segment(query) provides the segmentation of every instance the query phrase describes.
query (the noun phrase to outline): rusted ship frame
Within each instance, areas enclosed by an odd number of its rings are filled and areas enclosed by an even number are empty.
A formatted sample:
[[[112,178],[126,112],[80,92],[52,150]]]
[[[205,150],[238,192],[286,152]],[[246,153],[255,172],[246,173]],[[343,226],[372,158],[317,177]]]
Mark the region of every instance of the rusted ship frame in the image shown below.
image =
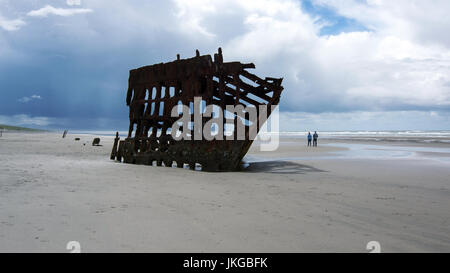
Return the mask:
[[[232,141],[228,138],[221,140],[175,140],[169,130],[180,117],[171,117],[171,111],[174,106],[181,104],[192,107],[194,97],[201,97],[205,104],[220,106],[225,113],[226,105],[234,105],[253,106],[257,108],[261,105],[267,105],[267,118],[270,114],[272,107],[278,105],[282,89],[282,78],[268,78],[262,79],[253,74],[249,73],[246,69],[256,68],[253,63],[244,64],[240,62],[223,62],[222,50],[219,48],[212,61],[211,55],[200,56],[198,49],[195,57],[181,60],[179,54],[176,61],[147,66],[136,69],[130,71],[129,84],[126,100],[129,110],[130,123],[128,137],[122,140],[116,135],[110,159],[129,163],[172,167],[175,163],[180,169],[186,164],[192,169],[201,166],[201,170],[212,171],[228,171],[238,169],[242,159],[247,152],[253,141],[248,135],[249,127],[254,121],[249,120],[248,115],[244,118],[247,122],[241,120],[236,113],[231,113],[234,118],[229,118],[230,113],[223,114],[224,123],[234,124]],[[246,130],[244,141],[236,138],[236,128],[237,122],[243,122]],[[258,130],[266,120],[259,120]],[[203,125],[211,118],[202,118]],[[181,127],[182,131],[191,129]],[[194,120],[193,113],[190,120]]]

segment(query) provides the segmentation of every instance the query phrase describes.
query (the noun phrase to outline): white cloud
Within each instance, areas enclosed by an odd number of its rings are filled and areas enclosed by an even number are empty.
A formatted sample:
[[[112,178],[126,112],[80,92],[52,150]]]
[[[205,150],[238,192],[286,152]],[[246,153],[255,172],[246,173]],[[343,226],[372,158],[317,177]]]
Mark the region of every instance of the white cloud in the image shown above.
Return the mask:
[[[51,35],[35,37],[55,38],[56,43],[35,39],[37,45],[43,44],[58,52],[70,51],[77,47],[90,54],[80,55],[79,62],[85,62],[82,56],[104,58],[104,48],[126,60],[126,68],[160,62],[169,61],[178,53],[183,57],[192,57],[197,47],[202,54],[213,53],[220,45],[223,49],[225,61],[253,62],[256,66],[255,74],[262,76],[284,77],[285,90],[281,99],[282,111],[319,113],[323,112],[360,111],[371,111],[376,114],[386,111],[418,110],[437,111],[450,109],[450,35],[446,35],[450,26],[450,16],[445,15],[450,8],[450,0],[425,1],[411,0],[386,1],[382,0],[315,0],[315,4],[331,8],[341,15],[356,21],[369,31],[349,31],[327,36],[320,35],[320,29],[328,19],[306,13],[298,0],[222,0],[124,1],[114,0],[106,1],[95,0],[82,2],[85,9],[64,9],[47,6],[39,10],[31,11],[32,16],[48,16],[52,14],[64,16],[95,10],[96,16],[77,17],[76,24],[52,26],[35,24],[32,28],[44,32],[51,29]],[[66,1],[68,5],[76,6],[75,1]],[[344,121],[347,116],[339,115]]]
[[[33,10],[27,13],[28,16],[37,17],[47,17],[48,15],[69,16],[73,16],[71,15],[90,13],[94,11],[90,9],[80,8],[72,8],[68,9],[64,8],[56,8],[52,6],[48,5],[46,5],[46,6],[42,8],[37,10]]]
[[[305,112],[280,112],[280,131],[297,131],[301,132],[310,131],[331,131],[354,130],[380,131],[385,130],[450,130],[450,113],[446,112],[424,111],[353,111],[340,113],[327,112],[314,114]]]
[[[16,126],[46,126],[50,125],[54,123],[53,118],[46,117],[34,116],[35,117],[25,114],[20,114],[18,115],[6,116],[0,115],[0,123],[3,124],[11,125]]]
[[[40,100],[43,98],[39,95],[34,95],[27,97],[23,97],[19,99],[18,100],[18,101],[23,103],[27,103],[33,100]]]
[[[0,15],[0,28],[2,28],[7,31],[16,31],[26,24],[22,19],[18,19],[8,20],[4,18]]]
[[[67,5],[72,6],[77,6],[81,5],[81,0],[68,0],[66,1]]]
[[[450,10],[450,1],[446,0],[435,0],[431,1],[419,0],[398,0],[394,1],[388,0],[369,0],[365,1],[353,0],[348,0],[344,1],[338,0],[316,0],[315,4],[326,6],[332,8],[342,15],[354,19],[368,27],[384,35],[394,35],[403,39],[414,40],[417,42],[425,42],[438,43],[450,47],[450,39],[449,35],[444,35],[450,27],[450,19],[448,16],[448,10]]]
[[[444,42],[430,43],[426,40],[420,40],[417,31],[424,27],[432,34],[436,26],[426,22],[434,21],[434,13],[419,16],[426,26],[418,26],[414,16],[417,8],[425,9],[426,3],[415,1],[411,2],[399,1],[371,1],[367,4],[359,1],[318,0],[317,4],[333,8],[341,15],[357,20],[371,31],[358,31],[326,36],[320,36],[321,24],[318,19],[302,10],[300,2],[292,0],[250,0],[246,1],[232,0],[198,0],[192,1],[174,0],[173,5],[166,3],[162,6],[152,3],[138,5],[134,2],[117,2],[105,7],[101,1],[85,3],[90,8],[98,9],[101,18],[93,28],[99,36],[122,44],[133,39],[117,38],[116,32],[138,36],[140,41],[151,44],[153,49],[161,46],[154,37],[155,32],[165,43],[178,44],[181,51],[193,52],[194,48],[187,48],[186,39],[193,41],[192,46],[202,45],[201,51],[211,53],[220,45],[224,50],[225,61],[240,60],[244,62],[255,62],[257,69],[255,73],[264,76],[284,77],[285,90],[281,101],[289,111],[304,110],[318,112],[324,111],[402,109],[409,108],[445,108],[450,106],[450,53]],[[449,2],[438,1],[439,8],[434,6],[429,9],[439,15]],[[119,11],[126,20],[118,20],[110,15]],[[434,40],[439,41],[444,34],[439,33]],[[114,30],[114,35],[106,36],[109,30]],[[450,20],[442,17],[445,26]],[[175,34],[169,41],[163,38]],[[53,8],[41,13],[47,15]]]
[[[372,1],[368,4],[357,4],[362,1],[347,1],[328,1],[324,0],[318,2],[337,9],[339,13],[358,20],[371,30],[324,36],[319,35],[320,26],[316,19],[304,12],[297,1],[282,0],[277,2],[271,1],[226,1],[245,15],[245,19],[240,27],[246,31],[225,42],[224,49],[225,58],[241,59],[255,62],[258,71],[275,76],[285,76],[283,98],[289,110],[326,111],[360,109],[375,110],[392,108],[437,107],[450,107],[450,88],[447,84],[450,80],[450,52],[442,36],[445,31],[423,40],[417,32],[425,26],[418,26],[413,16],[417,8],[426,8],[427,2],[414,1],[412,10],[406,1]],[[190,5],[191,15],[200,24],[195,28],[204,30],[215,36],[208,28],[210,22],[202,6]],[[433,33],[436,27],[429,22],[434,21],[435,13],[425,13],[420,18],[427,27],[427,33]],[[441,15],[440,10],[448,6],[450,2],[438,1],[440,8],[434,6],[430,9]],[[444,16],[439,19],[450,28],[449,17]],[[406,14],[400,14],[402,5],[405,6]],[[428,43],[431,39],[436,43]]]

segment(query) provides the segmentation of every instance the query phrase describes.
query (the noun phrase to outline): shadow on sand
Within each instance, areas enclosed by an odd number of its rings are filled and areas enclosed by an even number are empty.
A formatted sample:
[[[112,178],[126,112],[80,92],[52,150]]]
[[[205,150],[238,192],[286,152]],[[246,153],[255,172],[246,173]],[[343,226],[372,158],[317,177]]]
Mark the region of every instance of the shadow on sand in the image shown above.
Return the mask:
[[[311,166],[296,163],[287,161],[268,161],[264,162],[258,162],[248,163],[248,167],[242,169],[243,172],[265,173],[284,174],[304,174],[312,172],[327,172],[324,170],[318,169]]]

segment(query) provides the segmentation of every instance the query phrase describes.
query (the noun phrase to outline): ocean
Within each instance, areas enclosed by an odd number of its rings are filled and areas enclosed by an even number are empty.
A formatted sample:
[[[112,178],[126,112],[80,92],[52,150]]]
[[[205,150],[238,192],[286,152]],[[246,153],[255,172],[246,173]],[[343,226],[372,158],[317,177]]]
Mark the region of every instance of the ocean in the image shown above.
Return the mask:
[[[404,131],[318,131],[319,137],[320,139],[359,140],[382,141],[403,141],[423,143],[450,143],[450,130],[435,130],[431,131],[411,130],[406,130]],[[76,134],[89,134],[103,136],[115,136],[116,131],[100,130],[74,130],[69,133]],[[307,132],[278,132],[279,136],[283,138],[306,138]],[[119,135],[122,137],[126,137],[128,133],[127,131],[119,131]],[[270,135],[277,134],[277,132],[273,132],[265,133],[261,132],[260,135]]]

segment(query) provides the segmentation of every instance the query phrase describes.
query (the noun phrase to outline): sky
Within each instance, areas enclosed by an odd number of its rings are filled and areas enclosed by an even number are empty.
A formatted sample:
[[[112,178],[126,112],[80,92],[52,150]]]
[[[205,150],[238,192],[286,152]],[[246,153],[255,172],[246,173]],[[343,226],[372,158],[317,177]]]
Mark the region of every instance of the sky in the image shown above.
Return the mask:
[[[222,46],[225,61],[253,62],[257,68],[251,72],[262,77],[283,77],[284,89],[279,106],[281,131],[405,130],[450,130],[450,15],[450,1],[445,0],[168,0],[143,1],[139,0],[0,0],[0,124],[8,124],[53,129],[102,130],[126,130],[128,125],[128,109],[125,102],[129,70],[149,64],[173,61],[178,53],[183,58],[194,57],[196,48],[203,54],[213,54]]]

